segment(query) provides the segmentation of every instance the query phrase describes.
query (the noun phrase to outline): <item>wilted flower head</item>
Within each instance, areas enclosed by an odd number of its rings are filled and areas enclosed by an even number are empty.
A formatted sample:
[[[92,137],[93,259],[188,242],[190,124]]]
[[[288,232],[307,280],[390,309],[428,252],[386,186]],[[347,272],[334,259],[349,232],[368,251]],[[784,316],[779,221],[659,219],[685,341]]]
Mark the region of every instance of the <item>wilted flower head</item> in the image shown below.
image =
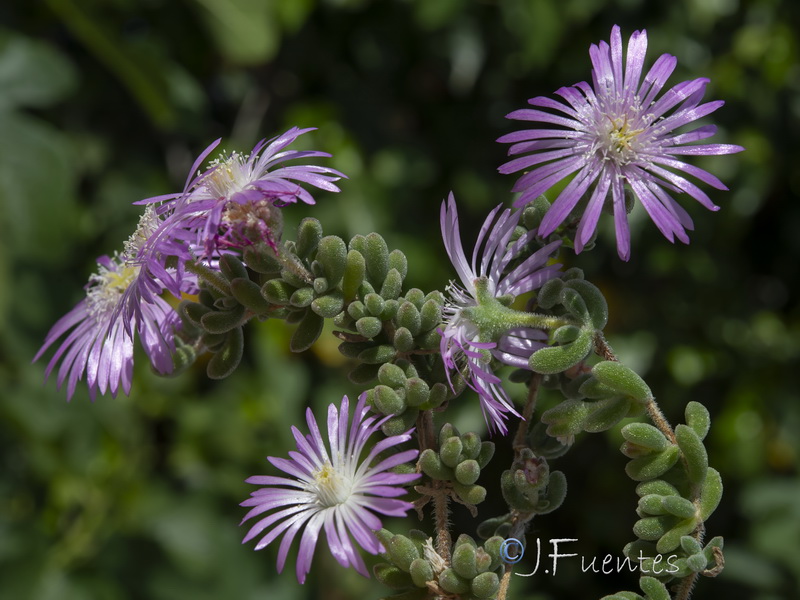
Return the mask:
[[[443,310],[445,325],[440,346],[441,354],[450,375],[466,366],[465,378],[468,386],[479,394],[482,409],[489,429],[506,433],[505,419],[508,412],[519,416],[491,366],[492,357],[519,368],[528,368],[527,360],[533,351],[545,345],[548,336],[539,329],[529,326],[531,315],[507,307],[516,296],[535,290],[558,274],[560,265],[547,266],[548,260],[561,242],[553,242],[538,250],[507,273],[509,265],[535,236],[537,231],[531,230],[509,245],[520,217],[519,211],[513,213],[498,206],[489,214],[480,231],[470,263],[466,259],[461,240],[455,201],[451,193],[447,202],[442,204],[440,221],[444,244],[463,286],[451,282],[447,289],[451,297]]]
[[[351,537],[367,552],[376,554],[385,550],[373,531],[381,529],[381,521],[374,513],[403,517],[414,505],[395,498],[406,493],[401,486],[419,477],[416,473],[404,474],[392,473],[390,469],[417,458],[418,450],[407,450],[379,459],[381,453],[410,439],[411,431],[384,439],[371,446],[365,458],[361,458],[368,440],[389,417],[367,416],[366,395],[361,394],[350,421],[348,397],[343,397],[340,410],[333,404],[329,405],[327,420],[328,440],[326,444],[310,408],[306,413],[310,434],[303,436],[296,427],[291,428],[298,450],[289,452],[290,459],[268,457],[270,463],[292,477],[259,476],[249,477],[248,483],[264,486],[253,492],[241,505],[253,507],[244,518],[243,522],[269,511],[274,511],[252,526],[242,542],[247,542],[274,525],[256,545],[256,550],[262,549],[283,534],[278,552],[277,569],[282,572],[292,542],[303,527],[296,566],[297,579],[303,583],[309,570],[320,531],[324,527],[329,549],[336,560],[344,567],[353,567],[364,576],[368,576],[367,569]]]
[[[78,383],[85,373],[91,399],[108,391],[115,397],[121,387],[126,395],[130,391],[133,363],[133,340],[137,332],[146,353],[156,371],[165,375],[173,370],[174,332],[180,324],[177,314],[167,301],[158,295],[164,291],[164,286],[150,276],[140,252],[151,233],[158,229],[159,219],[153,207],[147,207],[135,232],[127,242],[124,251],[111,257],[103,256],[98,259],[98,271],[91,276],[86,287],[86,297],[52,327],[35,357],[34,362],[60,337],[67,336],[47,366],[46,377],[60,363],[57,382],[59,387],[67,380],[67,399],[71,398]]]
[[[540,226],[539,234],[546,237],[562,223],[591,189],[575,238],[575,250],[580,252],[596,230],[599,215],[610,197],[614,215],[618,253],[626,261],[630,255],[630,238],[625,199],[626,183],[665,237],[688,243],[687,229],[693,230],[692,219],[671,195],[686,193],[710,210],[719,210],[706,193],[680,173],[685,173],[720,190],[728,189],[716,176],[676,158],[683,155],[718,155],[739,152],[743,147],[727,144],[689,144],[711,137],[716,131],[716,125],[706,125],[679,134],[676,130],[711,113],[724,104],[721,100],[700,104],[709,79],[700,78],[678,84],[656,99],[677,64],[676,57],[666,54],[660,56],[642,80],[647,38],[646,31],[636,31],[631,35],[624,60],[620,28],[613,26],[610,45],[605,42],[590,47],[593,86],[583,82],[555,91],[563,100],[540,97],[530,99],[529,104],[539,108],[516,110],[507,118],[551,124],[557,128],[518,131],[501,137],[498,141],[512,143],[509,155],[525,155],[503,164],[499,170],[504,173],[513,173],[539,165],[518,179],[512,191],[523,192],[517,202],[518,206],[532,201],[560,181],[574,174],[573,178],[555,200]]]
[[[294,127],[276,138],[259,142],[248,156],[237,152],[225,153],[211,162],[207,169],[188,181],[183,194],[170,197],[159,197],[151,200],[171,203],[174,211],[164,232],[167,236],[180,240],[210,257],[217,251],[232,247],[239,248],[261,242],[266,243],[274,248],[281,233],[282,219],[279,208],[298,201],[308,204],[315,204],[314,196],[299,184],[307,184],[331,192],[338,192],[339,188],[332,183],[345,176],[334,169],[313,165],[283,165],[288,161],[312,157],[329,157],[328,152],[287,150],[288,145],[313,128],[303,129]],[[193,172],[219,143],[218,139],[204,151],[193,167]]]

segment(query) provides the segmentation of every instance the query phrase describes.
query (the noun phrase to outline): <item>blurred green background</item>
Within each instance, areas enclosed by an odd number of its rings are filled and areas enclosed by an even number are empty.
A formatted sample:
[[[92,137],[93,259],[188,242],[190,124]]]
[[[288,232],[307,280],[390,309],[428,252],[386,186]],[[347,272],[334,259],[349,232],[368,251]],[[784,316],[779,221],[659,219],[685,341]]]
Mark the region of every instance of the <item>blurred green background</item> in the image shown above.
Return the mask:
[[[680,59],[670,84],[699,76],[711,77],[708,96],[728,103],[713,116],[722,141],[744,145],[746,153],[695,161],[723,178],[732,191],[711,193],[723,210],[715,214],[684,200],[697,225],[690,246],[671,246],[641,214],[633,213],[633,259],[619,262],[607,221],[595,251],[566,262],[583,267],[609,298],[612,317],[607,333],[624,360],[645,377],[674,424],[690,399],[703,402],[712,412],[711,463],[722,472],[727,493],[708,525],[710,535],[725,535],[727,568],[716,581],[701,580],[695,596],[774,600],[800,598],[800,413],[798,267],[800,256],[800,48],[800,4],[791,0],[503,0],[11,0],[0,5],[0,594],[0,599],[377,598],[384,588],[338,567],[326,552],[318,551],[308,584],[296,585],[291,558],[283,576],[275,576],[275,548],[258,553],[240,544],[248,475],[271,472],[264,457],[288,452],[290,424],[300,424],[304,405],[322,406],[358,389],[346,383],[334,341],[323,341],[303,357],[287,355],[289,329],[276,322],[250,327],[245,363],[230,380],[208,382],[202,364],[175,379],[157,379],[139,356],[131,398],[99,398],[93,405],[82,388],[69,405],[53,381],[42,384],[45,361],[29,364],[49,327],[78,301],[97,256],[118,249],[137,223],[135,200],[180,189],[195,155],[219,136],[225,148],[245,150],[293,125],[319,127],[299,145],[332,152],[329,164],[350,175],[339,195],[318,193],[318,206],[286,209],[291,223],[313,213],[330,232],[345,236],[377,230],[410,257],[409,285],[436,290],[452,276],[438,234],[438,206],[451,188],[459,201],[469,241],[491,206],[508,202],[513,179],[496,173],[506,150],[492,140],[516,127],[503,117],[532,97],[589,78],[588,48],[620,23],[625,39],[635,29],[648,28],[650,65],[662,51]],[[567,474],[571,489],[563,509],[534,523],[531,536],[580,538],[574,549],[587,556],[620,553],[635,520],[633,483],[625,479],[618,432],[580,437],[573,451],[555,464]],[[585,599],[636,587],[634,577],[583,574],[563,561],[556,577],[515,578],[511,598]],[[483,427],[473,401],[455,418],[466,429]],[[481,508],[485,518],[503,511],[497,491]],[[457,506],[455,524],[473,533],[468,515]],[[504,469],[509,455],[499,452],[494,468]]]

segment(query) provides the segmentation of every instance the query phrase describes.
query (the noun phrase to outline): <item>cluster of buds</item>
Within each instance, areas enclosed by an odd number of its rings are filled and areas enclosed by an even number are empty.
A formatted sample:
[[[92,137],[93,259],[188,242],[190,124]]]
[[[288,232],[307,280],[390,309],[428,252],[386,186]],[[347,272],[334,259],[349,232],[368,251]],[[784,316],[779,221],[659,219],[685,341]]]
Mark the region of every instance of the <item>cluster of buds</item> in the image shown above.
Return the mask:
[[[434,480],[450,482],[457,497],[468,505],[477,505],[486,498],[486,489],[476,483],[481,473],[494,455],[495,446],[493,442],[483,441],[474,431],[462,434],[452,425],[448,423],[441,428],[439,435],[439,447],[438,451],[429,448],[423,451],[419,459],[420,468],[429,477]]]
[[[502,538],[496,535],[480,545],[471,537],[465,534],[460,535],[454,545],[450,564],[434,550],[432,540],[421,531],[411,530],[408,535],[394,535],[384,528],[377,534],[386,550],[381,556],[389,563],[378,563],[374,569],[376,577],[387,586],[399,592],[389,597],[393,600],[423,600],[431,597],[431,593],[441,596],[459,598],[463,600],[483,600],[495,597],[500,585],[498,571],[502,565]]]

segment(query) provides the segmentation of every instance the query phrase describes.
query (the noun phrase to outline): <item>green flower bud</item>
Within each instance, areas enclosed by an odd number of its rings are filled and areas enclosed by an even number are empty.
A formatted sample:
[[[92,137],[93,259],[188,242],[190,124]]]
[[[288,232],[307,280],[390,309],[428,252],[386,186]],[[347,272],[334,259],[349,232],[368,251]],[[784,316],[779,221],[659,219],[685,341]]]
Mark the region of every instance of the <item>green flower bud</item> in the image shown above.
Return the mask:
[[[578,291],[586,306],[590,320],[596,330],[601,330],[606,326],[608,319],[608,305],[603,295],[598,288],[589,282],[583,279],[571,279],[566,283],[566,287]]]
[[[400,327],[395,332],[393,343],[399,352],[409,352],[414,349],[415,345],[414,339],[410,331],[404,327]]]
[[[461,460],[461,454],[463,446],[460,438],[454,435],[446,440],[441,446],[439,453],[444,464],[452,468],[455,468]]]
[[[652,516],[659,516],[667,513],[661,501],[666,497],[655,494],[650,494],[640,498],[638,505],[638,510],[640,513]]]
[[[404,299],[410,302],[418,309],[420,309],[425,301],[425,295],[423,291],[417,288],[410,288],[406,293]],[[405,278],[406,274],[401,272]]]
[[[574,435],[582,431],[584,421],[590,412],[591,408],[591,404],[578,400],[565,400],[552,408],[544,412],[541,418],[542,422],[548,424],[547,430],[547,434],[552,437],[557,437],[570,435]]]
[[[710,428],[710,416],[708,411],[705,406],[697,402],[692,401],[687,404],[685,411],[686,424],[693,429],[699,438],[703,440],[707,434]]]
[[[315,278],[313,282],[313,290],[316,295],[322,295],[332,287],[329,283],[326,277],[319,276]]]
[[[416,335],[419,333],[421,326],[421,318],[418,310],[410,301],[403,301],[399,306],[396,318],[397,326],[407,328],[412,335]]]
[[[672,516],[654,516],[641,519],[634,524],[633,531],[636,536],[641,539],[647,541],[654,541],[658,540],[674,526],[677,520]]]
[[[583,423],[582,427],[586,432],[595,433],[608,430],[626,417],[630,409],[631,401],[626,398],[609,398],[592,403],[590,411]]]
[[[308,307],[314,299],[315,294],[312,287],[303,287],[294,291],[291,296],[289,301],[291,305],[300,308]]]
[[[420,310],[420,329],[423,331],[431,330],[441,323],[442,319],[441,306],[442,305],[431,299],[426,301],[422,306]]]
[[[522,220],[523,225],[529,230],[539,229],[538,228],[545,215],[548,211],[551,205],[550,203],[544,195],[540,195],[531,203],[529,203],[523,211]]]
[[[577,339],[572,343],[560,346],[546,347],[536,351],[530,357],[528,363],[531,370],[543,374],[553,374],[565,371],[575,366],[585,359],[593,347],[593,334],[591,330],[583,329]]]
[[[279,273],[282,267],[275,257],[271,248],[262,242],[251,246],[246,247],[243,252],[243,257],[246,264],[250,269],[258,273],[271,275]]]
[[[389,418],[381,427],[381,429],[386,436],[391,436],[400,435],[406,432],[414,426],[419,413],[418,409],[408,409],[400,414]]]
[[[393,319],[397,313],[398,308],[399,304],[397,300],[393,299],[385,300],[384,308],[380,316],[382,320],[386,321]]]
[[[680,546],[680,538],[693,532],[697,525],[697,522],[693,516],[692,518],[681,520],[675,524],[666,532],[661,537],[657,542],[656,547],[657,551],[662,554],[671,552]]]
[[[667,472],[678,460],[680,456],[680,451],[677,446],[670,445],[667,449],[659,453],[634,459],[627,463],[625,470],[629,477],[635,481],[644,481],[656,478]]]
[[[662,432],[652,425],[643,423],[631,423],[622,428],[621,433],[626,440],[654,451],[663,451],[668,446],[669,442]]]
[[[221,348],[212,356],[207,365],[207,374],[210,379],[222,379],[228,377],[238,366],[241,360],[243,354],[244,338],[241,327],[236,327],[228,332]]]
[[[255,313],[260,315],[266,313],[270,310],[270,305],[262,296],[260,287],[254,282],[247,278],[235,278],[230,281],[232,294],[237,301],[248,309]]]
[[[563,504],[567,493],[567,481],[565,475],[560,471],[554,471],[550,473],[548,484],[544,496],[540,498],[539,502],[536,507],[537,514],[547,514],[556,510]]]
[[[341,312],[344,306],[344,300],[341,292],[334,291],[329,294],[315,298],[311,304],[311,308],[315,313],[324,318],[334,318],[337,314]]]
[[[566,286],[561,293],[561,303],[569,313],[583,323],[591,323],[591,319],[589,315],[588,308],[583,298],[579,292]]]
[[[359,354],[358,359],[364,362],[372,364],[378,364],[392,361],[396,357],[397,351],[393,346],[384,344],[365,349]]]
[[[545,309],[549,309],[560,303],[561,295],[564,288],[564,281],[561,279],[551,279],[544,284],[539,290],[537,298],[537,302],[540,307]]]
[[[198,303],[185,300],[181,302],[179,309],[179,313],[183,319],[188,321],[193,327],[202,328],[201,320],[204,315],[212,311],[210,308]]]
[[[380,317],[385,307],[385,300],[378,294],[373,293],[365,295],[364,299],[364,305],[371,316]]]
[[[292,352],[301,352],[307,350],[319,337],[322,331],[324,323],[324,319],[313,311],[306,311],[305,315],[299,324],[290,341],[290,348]]]
[[[694,538],[690,536],[683,536],[680,541],[680,545],[682,550],[688,555],[692,555],[697,553],[702,552],[702,547],[698,541]]]
[[[485,500],[487,491],[484,487],[476,484],[468,485],[464,485],[457,481],[452,481],[453,488],[460,498],[468,504],[476,505],[479,504]]]
[[[427,561],[417,557],[411,564],[409,568],[409,572],[414,585],[418,587],[427,589],[427,582],[434,580],[433,570],[431,564]]]
[[[653,577],[644,576],[640,578],[639,585],[640,583],[641,590],[647,594],[648,600],[669,600],[672,598],[663,583]]]
[[[316,218],[306,217],[299,223],[296,246],[296,252],[299,257],[304,258],[308,258],[316,249],[322,237],[322,227],[320,222]]]
[[[431,330],[418,336],[416,340],[418,347],[424,350],[431,350],[440,348],[441,338],[439,333],[435,330]]]
[[[437,383],[431,388],[427,403],[425,405],[426,410],[439,407],[447,398],[448,391],[446,386],[441,383]]]
[[[420,553],[415,544],[407,537],[400,535],[396,535],[391,538],[387,547],[388,552],[393,563],[403,571],[409,572],[412,561],[420,558]]]
[[[381,296],[387,299],[397,299],[402,291],[402,285],[403,279],[400,273],[395,269],[390,269],[384,281],[380,291]]]
[[[705,556],[701,553],[690,556],[686,558],[687,566],[691,571],[698,573],[706,569],[708,565],[708,562]]]
[[[218,352],[227,339],[227,334],[211,334],[206,332],[201,335],[201,341],[202,345],[212,352]]]
[[[698,434],[691,427],[681,424],[675,428],[675,434],[677,443],[686,460],[687,474],[692,484],[701,485],[704,481],[708,467],[708,458],[706,450]]]
[[[651,494],[655,494],[663,496],[680,495],[677,489],[672,485],[663,480],[654,480],[650,481],[646,481],[638,484],[636,488],[636,492],[639,496],[643,496]]]
[[[363,251],[362,252],[366,261],[367,271],[370,278],[374,283],[379,284],[383,282],[388,274],[389,268],[388,260],[389,254],[388,247],[384,239],[378,233],[370,233],[366,238]]]
[[[553,341],[560,344],[566,344],[575,341],[579,336],[581,332],[581,329],[573,325],[565,325],[555,330],[552,334]]]
[[[406,392],[406,401],[409,406],[418,407],[428,400],[430,390],[427,383],[424,380],[414,377],[406,380],[404,385]]]
[[[485,572],[480,574],[472,580],[471,585],[472,594],[479,599],[486,599],[493,598],[496,594],[498,592],[500,583],[497,574],[490,572]]]
[[[477,433],[473,432],[469,432],[461,435],[462,445],[463,447],[462,452],[465,457],[469,459],[476,459],[480,453],[481,445],[481,440]]]
[[[248,280],[249,276],[246,268],[238,258],[230,254],[225,254],[220,257],[219,262],[220,272],[229,280],[237,278],[244,278]]]
[[[475,547],[468,543],[464,543],[455,547],[452,557],[452,568],[458,575],[466,579],[473,579],[477,574],[476,555],[476,551]]]
[[[320,262],[323,268],[324,275],[330,286],[335,286],[343,279],[347,264],[347,248],[345,242],[340,238],[336,236],[324,236],[319,242],[317,250],[316,260]]]
[[[439,576],[439,585],[444,591],[456,594],[462,594],[468,592],[470,588],[469,582],[458,576],[453,568],[445,568]]]
[[[290,285],[281,279],[270,279],[261,287],[261,293],[268,302],[279,305],[288,305],[290,302],[290,296],[295,292],[295,287]]]
[[[480,475],[480,468],[476,460],[465,460],[457,465],[455,468],[455,476],[458,482],[465,485],[470,485],[476,482]]]
[[[485,468],[493,456],[495,451],[495,444],[490,441],[483,441],[481,443],[478,455],[476,459],[481,469]]]
[[[203,315],[200,320],[202,328],[210,333],[215,333],[219,334],[227,332],[242,325],[244,320],[245,308],[238,304],[235,309],[229,311],[209,312]]]
[[[388,265],[389,269],[396,269],[403,279],[406,277],[408,268],[407,259],[403,252],[397,249],[391,251],[388,257]]]
[[[644,403],[653,398],[651,390],[641,378],[641,377],[629,368],[618,362],[608,361],[603,361],[593,367],[592,373],[597,380],[621,394],[628,396],[640,402]]]
[[[381,384],[386,385],[392,388],[398,388],[402,386],[406,383],[406,375],[400,367],[392,363],[386,363],[381,365],[378,371],[378,378]]]
[[[404,402],[392,388],[384,385],[379,385],[374,388],[375,395],[374,398],[374,407],[380,412],[385,415],[389,415],[400,414],[405,408]]]
[[[723,484],[719,472],[713,468],[708,468],[706,474],[701,490],[700,499],[700,517],[703,521],[707,520],[719,504],[723,493]]]
[[[500,553],[500,549],[505,540],[505,538],[499,535],[495,535],[486,540],[483,545],[484,549],[492,557],[492,565],[489,570],[495,570],[502,562]]]
[[[386,563],[378,563],[373,567],[373,571],[378,581],[387,586],[393,589],[403,589],[411,585],[412,581],[408,574],[404,572],[397,567]]]
[[[364,317],[357,320],[355,325],[358,332],[363,336],[370,339],[375,337],[380,334],[383,325],[379,318],[369,316],[371,317]]]
[[[442,462],[439,455],[431,449],[426,449],[421,453],[419,460],[419,464],[424,473],[433,479],[445,480],[452,479],[454,475],[452,469],[448,468]]]
[[[444,444],[446,440],[454,436],[459,436],[460,434],[458,430],[455,426],[448,422],[443,425],[440,430],[438,436],[438,441],[440,446]]]
[[[355,300],[348,305],[347,312],[352,319],[357,320],[362,318],[368,316],[365,305],[361,301]]]
[[[490,555],[482,548],[478,547],[476,551],[476,566],[478,573],[482,573],[488,571],[492,563],[492,559]]]
[[[662,503],[664,510],[668,513],[683,519],[693,518],[697,511],[693,503],[689,500],[680,496],[666,496],[662,498]]]
[[[351,301],[356,295],[364,280],[366,268],[365,260],[362,254],[356,250],[350,250],[347,255],[344,276],[343,274],[342,291],[344,296],[347,301]]]

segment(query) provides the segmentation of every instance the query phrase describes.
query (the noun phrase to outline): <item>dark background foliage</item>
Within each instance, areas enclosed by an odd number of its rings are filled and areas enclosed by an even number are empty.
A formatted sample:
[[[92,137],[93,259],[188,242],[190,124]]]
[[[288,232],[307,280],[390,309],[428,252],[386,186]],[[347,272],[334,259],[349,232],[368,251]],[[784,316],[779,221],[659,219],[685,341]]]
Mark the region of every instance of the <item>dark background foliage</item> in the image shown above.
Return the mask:
[[[731,192],[713,192],[719,213],[688,206],[697,226],[690,246],[671,246],[641,214],[633,213],[633,258],[619,262],[607,222],[593,252],[567,259],[601,287],[611,303],[609,338],[624,360],[646,378],[673,423],[689,400],[702,401],[713,414],[709,456],[727,484],[723,503],[708,524],[710,535],[725,535],[727,568],[716,581],[701,581],[696,596],[779,600],[800,596],[799,363],[800,154],[797,147],[800,110],[799,5],[789,0],[503,0],[45,0],[11,0],[0,9],[0,597],[25,599],[319,598],[379,597],[381,587],[339,567],[320,550],[308,584],[300,588],[293,579],[293,559],[282,576],[274,575],[275,548],[256,553],[240,544],[246,476],[269,471],[264,456],[285,454],[305,406],[322,406],[358,389],[346,383],[334,341],[322,341],[303,357],[287,354],[289,329],[279,322],[250,327],[245,363],[229,381],[209,382],[201,365],[175,379],[157,379],[139,359],[132,395],[90,403],[84,389],[68,405],[52,381],[42,385],[45,363],[29,364],[49,327],[78,300],[96,257],[119,248],[138,218],[134,200],[180,189],[195,155],[219,136],[226,148],[243,150],[294,125],[319,127],[304,144],[333,153],[330,164],[350,175],[340,195],[319,194],[317,207],[286,209],[292,224],[309,213],[320,218],[328,232],[345,236],[377,230],[410,257],[410,284],[428,290],[442,287],[452,275],[438,236],[438,204],[453,189],[471,233],[495,203],[509,203],[512,179],[496,173],[505,149],[492,141],[515,127],[503,117],[530,98],[589,77],[588,47],[620,23],[625,38],[635,29],[648,28],[650,64],[663,51],[680,59],[671,83],[703,75],[711,78],[709,97],[727,100],[714,117],[722,140],[747,146],[743,154],[697,160],[729,184]],[[568,500],[557,513],[535,521],[530,538],[579,538],[574,549],[587,557],[619,554],[631,535],[636,500],[615,432],[583,437],[557,465],[570,480]],[[512,598],[595,598],[622,589],[635,589],[635,577],[593,575],[564,560],[557,575],[514,579]],[[465,430],[484,427],[473,403],[465,399],[455,421]],[[487,518],[503,511],[496,491],[481,508]],[[455,524],[472,533],[474,524],[456,508]],[[493,466],[501,470],[509,456],[500,452]]]

